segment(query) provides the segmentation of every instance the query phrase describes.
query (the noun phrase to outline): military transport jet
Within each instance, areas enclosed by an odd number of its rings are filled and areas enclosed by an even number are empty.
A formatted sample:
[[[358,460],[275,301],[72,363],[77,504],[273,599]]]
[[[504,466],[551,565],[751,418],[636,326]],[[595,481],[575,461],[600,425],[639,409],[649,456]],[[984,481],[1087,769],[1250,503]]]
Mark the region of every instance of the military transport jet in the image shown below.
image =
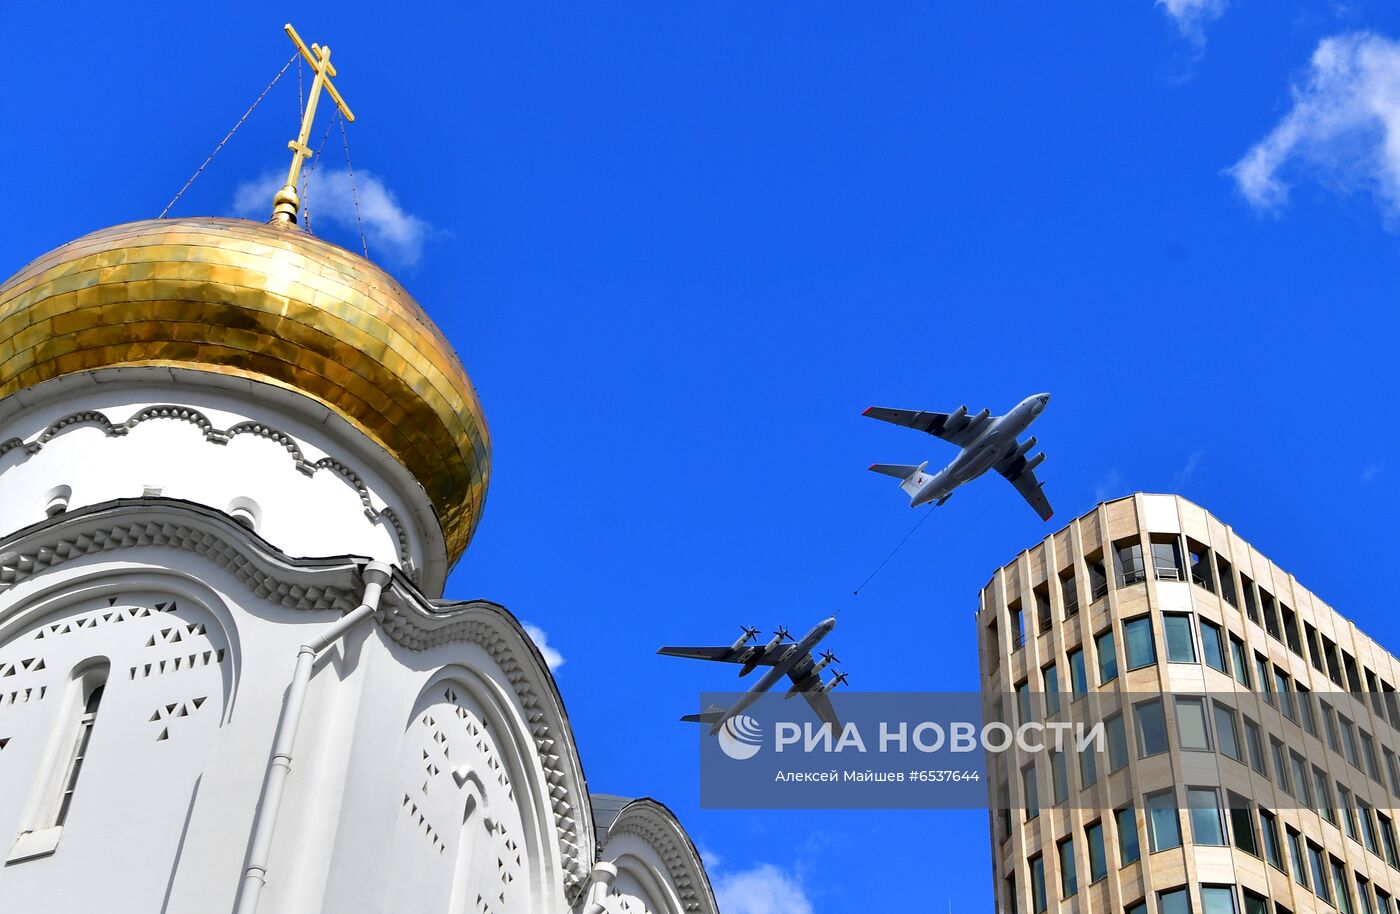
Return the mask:
[[[872,471],[900,479],[900,487],[911,496],[911,508],[934,501],[941,506],[957,488],[994,468],[1011,483],[1045,521],[1054,513],[1033,471],[1045,458],[1044,451],[1029,458],[1025,456],[1036,444],[1034,436],[1019,444],[1017,438],[1040,415],[1050,398],[1050,394],[1042,393],[1024,399],[1003,416],[991,416],[987,408],[972,416],[964,405],[952,413],[915,411],[870,406],[862,415],[926,432],[961,448],[961,452],[946,467],[934,474],[926,474],[927,461],[917,466],[877,464],[868,468]]]
[[[730,709],[712,708],[702,713],[683,716],[680,720],[711,725],[710,734],[718,734],[727,721],[743,712],[786,675],[793,682],[785,698],[801,694],[821,719],[838,732],[841,726],[828,695],[835,687],[846,682],[848,674],[838,673],[824,683],[820,673],[833,663],[840,662],[831,651],[822,651],[819,661],[814,661],[811,653],[815,646],[834,629],[837,621],[833,616],[822,621],[797,642],[791,644],[791,635],[781,626],[766,645],[757,644],[758,629],[744,627],[742,636],[729,647],[661,647],[657,653],[664,655],[742,664],[739,675],[746,676],[761,665],[770,668]]]

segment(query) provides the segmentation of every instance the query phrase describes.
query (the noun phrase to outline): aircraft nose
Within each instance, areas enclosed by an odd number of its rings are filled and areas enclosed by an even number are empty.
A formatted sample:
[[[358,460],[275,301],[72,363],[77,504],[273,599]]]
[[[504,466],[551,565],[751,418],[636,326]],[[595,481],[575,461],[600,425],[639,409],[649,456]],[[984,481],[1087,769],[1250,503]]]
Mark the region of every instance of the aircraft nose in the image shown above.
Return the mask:
[[[1048,403],[1050,399],[1050,395],[1047,393],[1042,393],[1035,396],[1037,412],[1043,409]]]

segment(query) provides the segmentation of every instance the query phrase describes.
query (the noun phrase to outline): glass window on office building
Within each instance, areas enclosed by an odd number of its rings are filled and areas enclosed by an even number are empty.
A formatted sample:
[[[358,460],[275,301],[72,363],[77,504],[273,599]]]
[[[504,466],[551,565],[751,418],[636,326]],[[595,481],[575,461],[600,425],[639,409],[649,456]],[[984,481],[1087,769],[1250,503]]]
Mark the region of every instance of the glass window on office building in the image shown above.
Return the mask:
[[[1168,746],[1163,704],[1160,698],[1137,703],[1133,707],[1138,745],[1139,757],[1144,758],[1165,752]]]
[[[1233,674],[1236,680],[1247,689],[1251,687],[1250,673],[1245,645],[1242,640],[1232,635],[1229,640]]]
[[[1086,694],[1089,688],[1086,671],[1084,653],[1082,649],[1076,648],[1068,653],[1067,657],[1070,673],[1071,692],[1076,696]]]
[[[1346,835],[1353,840],[1359,842],[1355,822],[1351,793],[1346,787],[1338,783],[1338,795],[1339,810],[1343,825],[1343,829]],[[1322,784],[1327,784],[1324,778]]]
[[[1191,823],[1193,842],[1199,845],[1210,845],[1219,846],[1225,844],[1224,823],[1218,793],[1214,788],[1187,788],[1188,812]]]
[[[1043,857],[1036,855],[1029,860],[1032,902],[1032,910],[1038,914],[1047,911],[1047,900]]]
[[[1110,773],[1118,771],[1128,763],[1128,751],[1124,720],[1120,713],[1108,718],[1105,722]]]
[[[1153,534],[1151,538],[1151,550],[1154,574],[1157,580],[1184,581],[1184,566],[1182,561],[1180,541],[1177,536],[1169,534]]]
[[[1373,811],[1369,804],[1358,798],[1356,802],[1356,809],[1363,845],[1373,854],[1380,856],[1380,850],[1377,838],[1376,829]]]
[[[1259,856],[1259,849],[1254,827],[1253,808],[1249,800],[1231,791],[1228,795],[1228,815],[1232,842],[1235,847],[1254,856]]]
[[[1250,767],[1256,772],[1268,778],[1260,727],[1248,717],[1244,718],[1245,743]]]
[[[1292,795],[1292,788],[1289,780],[1286,755],[1282,742],[1277,739],[1271,738],[1270,743],[1271,754],[1276,782],[1283,791]]]
[[[1064,751],[1055,751],[1050,754],[1052,773],[1052,784],[1055,804],[1063,803],[1067,799],[1069,792],[1069,782]]]
[[[1361,755],[1367,775],[1379,785],[1381,781],[1376,760],[1375,744],[1372,735],[1363,729],[1359,729],[1361,745]]]
[[[1330,858],[1331,869],[1335,896],[1335,905],[1342,914],[1355,914],[1351,894],[1343,864],[1335,858]]]
[[[1085,827],[1085,832],[1091,884],[1105,878],[1107,874],[1107,866],[1102,823],[1095,822]]]
[[[1316,722],[1316,716],[1313,704],[1314,699],[1311,691],[1300,683],[1296,683],[1295,695],[1300,723],[1304,730],[1310,735],[1318,737]]]
[[[1329,747],[1332,751],[1340,753],[1339,740],[1338,741],[1336,714],[1331,705],[1326,700],[1319,700],[1320,707],[1326,739]]]
[[[1060,697],[1058,673],[1058,667],[1053,663],[1042,669],[1045,708],[1047,717],[1057,714],[1060,709]]]
[[[1239,741],[1236,711],[1232,708],[1218,702],[1213,702],[1213,711],[1216,741],[1222,754],[1236,761],[1243,762],[1243,754]]]
[[[1234,886],[1201,886],[1201,893],[1203,914],[1238,914],[1235,904]]]
[[[1078,613],[1079,609],[1079,600],[1076,579],[1072,566],[1059,572],[1059,576],[1064,612],[1067,618]]]
[[[1303,847],[1303,839],[1298,831],[1289,826],[1287,833],[1290,860],[1292,872],[1295,880],[1298,884],[1306,888],[1309,886],[1307,861]]]
[[[1079,766],[1081,778],[1081,787],[1087,788],[1097,783],[1097,754],[1094,750],[1079,752]]]
[[[1128,669],[1133,670],[1151,665],[1156,662],[1155,646],[1150,617],[1141,616],[1123,622]]]
[[[1130,806],[1118,809],[1114,813],[1120,860],[1120,866],[1125,866],[1139,859],[1140,855],[1140,845],[1136,817],[1134,808]]]
[[[1287,673],[1275,666],[1274,673],[1276,689],[1279,700],[1279,706],[1285,717],[1296,722],[1296,713],[1292,695],[1291,680]]]
[[[1320,768],[1313,766],[1313,781],[1315,788],[1312,795],[1304,796],[1305,791],[1301,791],[1298,799],[1310,807],[1314,798],[1317,804],[1315,808],[1321,817],[1333,825],[1337,823],[1329,782],[1325,773]],[[1295,767],[1302,768],[1302,760],[1294,753]]]
[[[1326,902],[1331,903],[1331,896],[1330,885],[1321,847],[1311,842],[1307,842],[1307,850],[1308,866],[1311,884],[1315,893]]]
[[[1192,914],[1188,889],[1183,887],[1175,889],[1164,891],[1158,893],[1158,914]]]
[[[1267,810],[1259,809],[1260,831],[1265,859],[1273,866],[1281,871],[1285,871],[1282,849],[1276,816]]]
[[[1181,836],[1178,809],[1173,791],[1167,790],[1149,795],[1145,798],[1149,836],[1149,847],[1153,853],[1181,846]]]
[[[1200,632],[1203,660],[1209,666],[1221,672],[1227,672],[1225,654],[1220,627],[1203,619],[1199,619]]]
[[[1077,893],[1077,872],[1073,838],[1066,837],[1057,843],[1061,890],[1061,898],[1069,898]]]
[[[1118,677],[1118,666],[1116,649],[1113,637],[1113,632],[1111,628],[1095,636],[1095,650],[1097,658],[1100,685],[1105,685]]]
[[[1393,820],[1381,813],[1377,813],[1378,828],[1384,853],[1384,858],[1389,865],[1396,868],[1400,868],[1400,853],[1397,849],[1397,842]]]
[[[1115,571],[1117,575],[1118,586],[1125,587],[1142,582],[1146,578],[1141,545],[1137,538],[1120,540],[1113,544],[1114,550]]]
[[[1169,662],[1188,663],[1196,663],[1197,659],[1192,631],[1192,620],[1190,615],[1168,613],[1163,615],[1164,635],[1167,647],[1167,658]]]
[[[1344,758],[1353,766],[1360,769],[1354,724],[1344,716],[1339,717],[1343,751]]]
[[[1179,745],[1184,750],[1210,751],[1212,747],[1206,717],[1205,702],[1204,698],[1192,696],[1177,696],[1175,704]]]

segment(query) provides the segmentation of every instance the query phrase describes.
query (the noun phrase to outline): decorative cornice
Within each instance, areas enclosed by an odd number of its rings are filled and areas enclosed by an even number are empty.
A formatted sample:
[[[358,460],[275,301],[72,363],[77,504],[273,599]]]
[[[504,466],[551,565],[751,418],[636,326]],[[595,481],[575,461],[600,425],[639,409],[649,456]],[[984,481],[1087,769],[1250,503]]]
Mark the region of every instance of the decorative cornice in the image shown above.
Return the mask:
[[[123,437],[137,426],[150,420],[167,419],[185,422],[199,429],[207,443],[225,445],[240,435],[250,435],[271,441],[287,451],[296,469],[308,477],[314,476],[319,470],[328,469],[340,476],[355,490],[361,502],[365,516],[371,524],[383,522],[392,529],[396,539],[400,565],[419,583],[419,571],[413,564],[407,530],[392,507],[374,508],[368,487],[353,469],[332,457],[324,457],[313,462],[307,459],[299,444],[289,435],[263,423],[245,420],[225,430],[218,430],[209,418],[197,409],[185,406],[167,404],[143,408],[122,423],[113,423],[102,411],[82,410],[67,415],[54,422],[29,442],[13,437],[0,443],[0,457],[13,450],[22,449],[26,458],[38,454],[48,442],[69,429],[80,426],[97,426],[108,437]]]
[[[0,595],[44,571],[85,556],[144,546],[160,546],[194,552],[226,568],[257,596],[291,609],[346,612],[356,607],[358,598],[354,580],[326,582],[323,573],[353,573],[364,560],[345,559],[301,560],[289,558],[221,512],[194,503],[168,498],[120,499],[75,510],[24,529],[0,541]]]
[[[674,815],[665,805],[649,798],[641,798],[630,803],[621,810],[608,832],[604,847],[616,836],[631,834],[648,844],[662,859],[686,911],[717,914],[717,905],[699,854]]]

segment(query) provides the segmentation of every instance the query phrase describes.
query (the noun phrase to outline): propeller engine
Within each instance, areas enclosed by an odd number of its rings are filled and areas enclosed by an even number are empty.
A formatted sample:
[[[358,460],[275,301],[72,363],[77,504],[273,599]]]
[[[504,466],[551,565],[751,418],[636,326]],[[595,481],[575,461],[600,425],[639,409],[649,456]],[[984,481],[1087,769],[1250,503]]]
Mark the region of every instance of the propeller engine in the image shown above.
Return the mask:
[[[813,668],[813,672],[819,672],[828,666],[834,663],[839,663],[839,659],[835,656],[833,652],[829,650],[823,650],[820,655],[821,659]]]
[[[848,674],[844,672],[837,672],[829,682],[825,684],[822,690],[824,694],[829,694],[838,686],[847,684]]]
[[[733,644],[732,649],[737,650],[757,638],[759,634],[759,630],[755,627],[741,626],[742,636]]]
[[[766,645],[765,650],[770,651],[775,648],[785,640],[791,640],[791,635],[785,627],[779,626],[775,632],[773,637]]]

